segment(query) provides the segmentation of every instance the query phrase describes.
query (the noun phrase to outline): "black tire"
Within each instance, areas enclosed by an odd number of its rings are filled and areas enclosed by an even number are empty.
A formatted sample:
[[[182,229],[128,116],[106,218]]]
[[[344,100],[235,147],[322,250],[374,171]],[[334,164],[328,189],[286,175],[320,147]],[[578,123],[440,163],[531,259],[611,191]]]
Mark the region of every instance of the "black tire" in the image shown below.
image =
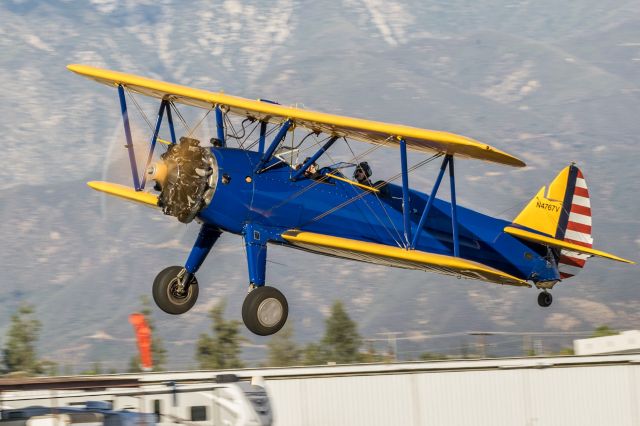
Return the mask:
[[[547,292],[540,292],[538,296],[538,302],[539,306],[543,307],[547,307],[551,305],[553,300],[553,298],[551,294]]]
[[[273,287],[265,286],[254,288],[245,298],[242,309],[242,316],[245,326],[253,333],[257,335],[264,336],[271,335],[279,331],[285,325],[288,315],[288,304],[286,298],[280,291]]]
[[[191,280],[186,295],[180,295],[175,292],[176,287],[178,283],[178,274],[184,269],[179,266],[170,266],[161,271],[154,280],[152,293],[155,302],[160,309],[167,313],[174,315],[182,314],[188,311],[193,307],[197,300],[199,292],[198,283],[194,275]]]

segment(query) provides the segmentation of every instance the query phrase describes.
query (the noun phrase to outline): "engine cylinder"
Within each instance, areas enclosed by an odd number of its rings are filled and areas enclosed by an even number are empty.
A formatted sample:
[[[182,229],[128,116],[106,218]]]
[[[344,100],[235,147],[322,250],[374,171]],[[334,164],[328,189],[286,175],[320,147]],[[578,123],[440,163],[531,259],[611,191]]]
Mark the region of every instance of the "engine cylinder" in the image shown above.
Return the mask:
[[[159,203],[165,214],[175,216],[181,223],[188,223],[192,221],[200,210],[207,206],[213,197],[217,183],[218,169],[215,158],[207,147],[200,147],[197,139],[182,137],[178,144],[170,145],[166,153],[162,154],[160,161],[147,171],[152,179],[159,185],[161,192],[159,199]]]

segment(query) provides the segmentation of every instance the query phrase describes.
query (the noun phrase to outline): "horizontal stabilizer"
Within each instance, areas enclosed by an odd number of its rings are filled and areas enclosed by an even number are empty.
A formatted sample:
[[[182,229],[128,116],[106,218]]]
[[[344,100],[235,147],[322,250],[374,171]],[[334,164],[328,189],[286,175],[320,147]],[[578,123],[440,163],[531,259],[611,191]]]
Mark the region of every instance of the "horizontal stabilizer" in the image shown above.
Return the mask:
[[[92,181],[87,183],[89,187],[98,191],[127,200],[143,204],[154,207],[158,207],[158,196],[146,192],[136,191],[132,188],[119,184],[101,181]]]
[[[337,257],[346,258],[377,264],[402,268],[422,270],[501,284],[531,287],[526,281],[491,267],[462,258],[419,251],[381,244],[314,233],[294,230],[289,230],[282,234],[282,238],[294,246],[307,250]]]
[[[577,253],[601,257],[621,262],[634,264],[635,262],[598,250],[592,248],[546,236],[522,229],[510,226],[504,227],[504,232],[519,238],[529,241],[542,244],[548,246],[559,249],[566,249]]]

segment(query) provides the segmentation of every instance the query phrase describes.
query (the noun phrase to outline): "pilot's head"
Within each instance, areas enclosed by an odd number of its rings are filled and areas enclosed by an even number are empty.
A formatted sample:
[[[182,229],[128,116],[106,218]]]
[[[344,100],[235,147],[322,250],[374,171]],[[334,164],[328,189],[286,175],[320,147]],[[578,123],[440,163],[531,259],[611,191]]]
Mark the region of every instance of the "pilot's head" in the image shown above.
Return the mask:
[[[353,176],[356,181],[360,183],[366,182],[372,174],[372,171],[370,167],[367,162],[362,162],[357,165],[357,166],[354,172]]]
[[[318,167],[316,163],[314,162],[309,166],[305,172],[306,175],[314,174],[318,172]],[[304,164],[307,164],[311,159],[312,158],[308,157],[304,160]]]

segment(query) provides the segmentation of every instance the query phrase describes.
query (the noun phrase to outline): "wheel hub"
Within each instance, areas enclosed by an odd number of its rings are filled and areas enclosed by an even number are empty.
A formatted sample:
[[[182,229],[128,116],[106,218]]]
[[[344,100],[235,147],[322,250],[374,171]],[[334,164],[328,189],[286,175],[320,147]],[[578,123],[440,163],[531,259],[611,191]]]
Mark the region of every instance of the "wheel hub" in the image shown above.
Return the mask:
[[[268,298],[262,301],[258,307],[257,314],[258,321],[265,327],[272,327],[276,325],[281,319],[283,314],[283,307],[281,303],[277,299],[273,298]]]
[[[185,291],[185,287],[178,277],[175,277],[171,282],[168,287],[168,295],[171,299],[176,301],[178,303],[183,303],[185,298],[186,299],[188,295],[188,291]]]
[[[161,271],[156,277],[153,284],[153,298],[159,308],[168,314],[177,315],[182,314],[188,311],[193,307],[197,300],[199,292],[198,283],[195,275],[187,273],[184,267],[176,266],[171,266]]]

